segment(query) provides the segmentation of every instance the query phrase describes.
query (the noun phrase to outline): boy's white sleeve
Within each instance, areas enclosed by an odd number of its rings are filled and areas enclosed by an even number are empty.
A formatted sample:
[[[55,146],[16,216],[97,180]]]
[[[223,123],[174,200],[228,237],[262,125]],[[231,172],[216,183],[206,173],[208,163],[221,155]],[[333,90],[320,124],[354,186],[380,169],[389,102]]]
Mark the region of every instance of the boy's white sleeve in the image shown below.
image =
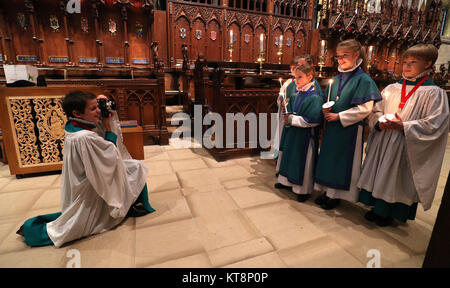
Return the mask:
[[[340,123],[341,121],[342,126],[347,127],[354,124],[359,122],[366,118],[371,112],[373,107],[374,101],[368,101],[368,102],[361,104],[346,110],[339,113]]]

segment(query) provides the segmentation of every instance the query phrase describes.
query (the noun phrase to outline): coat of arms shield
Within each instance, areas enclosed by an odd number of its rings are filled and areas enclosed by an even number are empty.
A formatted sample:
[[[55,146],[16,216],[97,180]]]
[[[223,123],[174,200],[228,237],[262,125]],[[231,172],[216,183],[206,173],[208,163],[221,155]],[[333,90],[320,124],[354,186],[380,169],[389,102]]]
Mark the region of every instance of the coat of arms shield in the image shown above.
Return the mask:
[[[249,34],[245,34],[244,37],[244,41],[247,45],[250,41],[250,35]]]
[[[140,22],[136,22],[136,34],[140,37],[142,37],[144,32],[143,31],[143,26]]]
[[[180,38],[184,39],[185,37],[186,39],[186,29],[184,28],[180,28],[179,32],[180,30]]]
[[[89,26],[87,18],[83,16],[82,18],[81,16],[81,29],[83,33],[88,33],[89,31]]]
[[[200,30],[196,30],[195,34],[195,38],[198,40],[200,40],[202,37],[202,31]]]
[[[110,18],[108,23],[109,31],[112,34],[110,35],[115,35],[117,31],[117,26],[116,22],[111,19]]]
[[[60,24],[59,26],[59,21],[57,17],[58,16],[52,15],[51,15],[49,20],[50,22],[50,26],[53,30],[53,32],[59,32]]]
[[[210,36],[211,40],[215,41],[217,37],[217,32],[215,31],[211,31],[211,35]]]
[[[25,15],[24,13],[18,13],[16,17],[17,18],[17,22],[20,28],[25,31],[26,29],[27,31],[28,26]]]

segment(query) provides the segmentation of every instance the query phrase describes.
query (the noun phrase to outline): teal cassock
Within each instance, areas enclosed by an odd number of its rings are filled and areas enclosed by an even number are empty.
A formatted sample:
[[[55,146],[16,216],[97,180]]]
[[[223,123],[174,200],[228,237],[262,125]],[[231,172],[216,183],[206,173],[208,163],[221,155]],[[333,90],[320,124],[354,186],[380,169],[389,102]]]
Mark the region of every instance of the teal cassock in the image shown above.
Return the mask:
[[[284,126],[280,144],[280,149],[283,153],[280,165],[279,174],[287,178],[289,182],[298,185],[303,185],[303,179],[305,172],[305,167],[309,144],[312,137],[315,142],[313,153],[317,153],[317,140],[318,132],[317,127],[311,127],[305,128],[294,126]],[[319,91],[315,90],[300,92],[290,100],[288,110],[297,116],[301,116],[307,123],[321,123],[323,117],[322,110],[323,99]]]
[[[341,190],[350,190],[354,154],[357,140],[358,126],[365,125],[363,121],[354,124],[344,128],[340,121],[327,122],[325,128],[315,173],[315,182],[328,187]],[[352,72],[340,73],[332,79],[334,84],[331,87],[330,101],[335,101],[335,105],[332,108],[331,113],[338,113],[352,108],[370,101],[379,101],[382,99],[380,91],[373,80],[359,67]],[[329,85],[324,93],[328,95]],[[338,93],[341,94],[337,100]],[[360,144],[363,145],[363,140]]]

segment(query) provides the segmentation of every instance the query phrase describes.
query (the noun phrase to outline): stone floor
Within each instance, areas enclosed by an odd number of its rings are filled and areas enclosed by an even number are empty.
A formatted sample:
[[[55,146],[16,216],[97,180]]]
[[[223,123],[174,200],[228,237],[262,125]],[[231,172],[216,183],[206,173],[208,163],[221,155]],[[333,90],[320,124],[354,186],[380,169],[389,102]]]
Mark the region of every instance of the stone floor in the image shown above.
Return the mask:
[[[438,188],[432,208],[425,212],[419,204],[416,221],[405,224],[396,223],[393,227],[380,228],[362,218],[366,210],[362,205],[344,203],[334,211],[324,211],[310,200],[304,203],[298,203],[290,192],[278,191],[272,187],[276,183],[273,161],[262,160],[258,157],[237,159],[218,163],[203,149],[175,149],[174,146],[145,146],[145,162],[149,168],[148,180],[150,202],[157,211],[141,218],[129,218],[112,231],[78,240],[58,249],[52,246],[29,248],[15,232],[26,219],[38,215],[59,211],[60,194],[59,189],[61,175],[55,175],[18,179],[10,175],[8,166],[0,163],[0,267],[66,267],[72,256],[69,250],[76,249],[80,252],[81,267],[365,267],[372,258],[368,251],[377,248],[381,257],[381,267],[421,267],[441,200],[450,166],[450,144],[448,144]]]

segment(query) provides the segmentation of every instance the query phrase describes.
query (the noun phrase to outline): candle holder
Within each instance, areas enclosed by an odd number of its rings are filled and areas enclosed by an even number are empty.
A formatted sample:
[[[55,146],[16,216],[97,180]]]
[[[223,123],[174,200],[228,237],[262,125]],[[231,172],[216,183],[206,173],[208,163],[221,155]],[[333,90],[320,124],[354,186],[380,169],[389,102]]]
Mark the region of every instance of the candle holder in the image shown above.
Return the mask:
[[[264,51],[263,51],[259,53],[257,61],[258,63],[259,61],[260,67],[259,75],[262,75],[262,65],[265,60],[264,53]]]
[[[283,53],[281,46],[278,50],[277,54],[278,56],[278,64],[281,64],[281,60]]]
[[[325,59],[323,58],[326,58],[322,55],[320,56],[319,57],[319,63],[318,63],[320,68],[318,77],[323,77],[322,69],[325,63],[324,62]]]

